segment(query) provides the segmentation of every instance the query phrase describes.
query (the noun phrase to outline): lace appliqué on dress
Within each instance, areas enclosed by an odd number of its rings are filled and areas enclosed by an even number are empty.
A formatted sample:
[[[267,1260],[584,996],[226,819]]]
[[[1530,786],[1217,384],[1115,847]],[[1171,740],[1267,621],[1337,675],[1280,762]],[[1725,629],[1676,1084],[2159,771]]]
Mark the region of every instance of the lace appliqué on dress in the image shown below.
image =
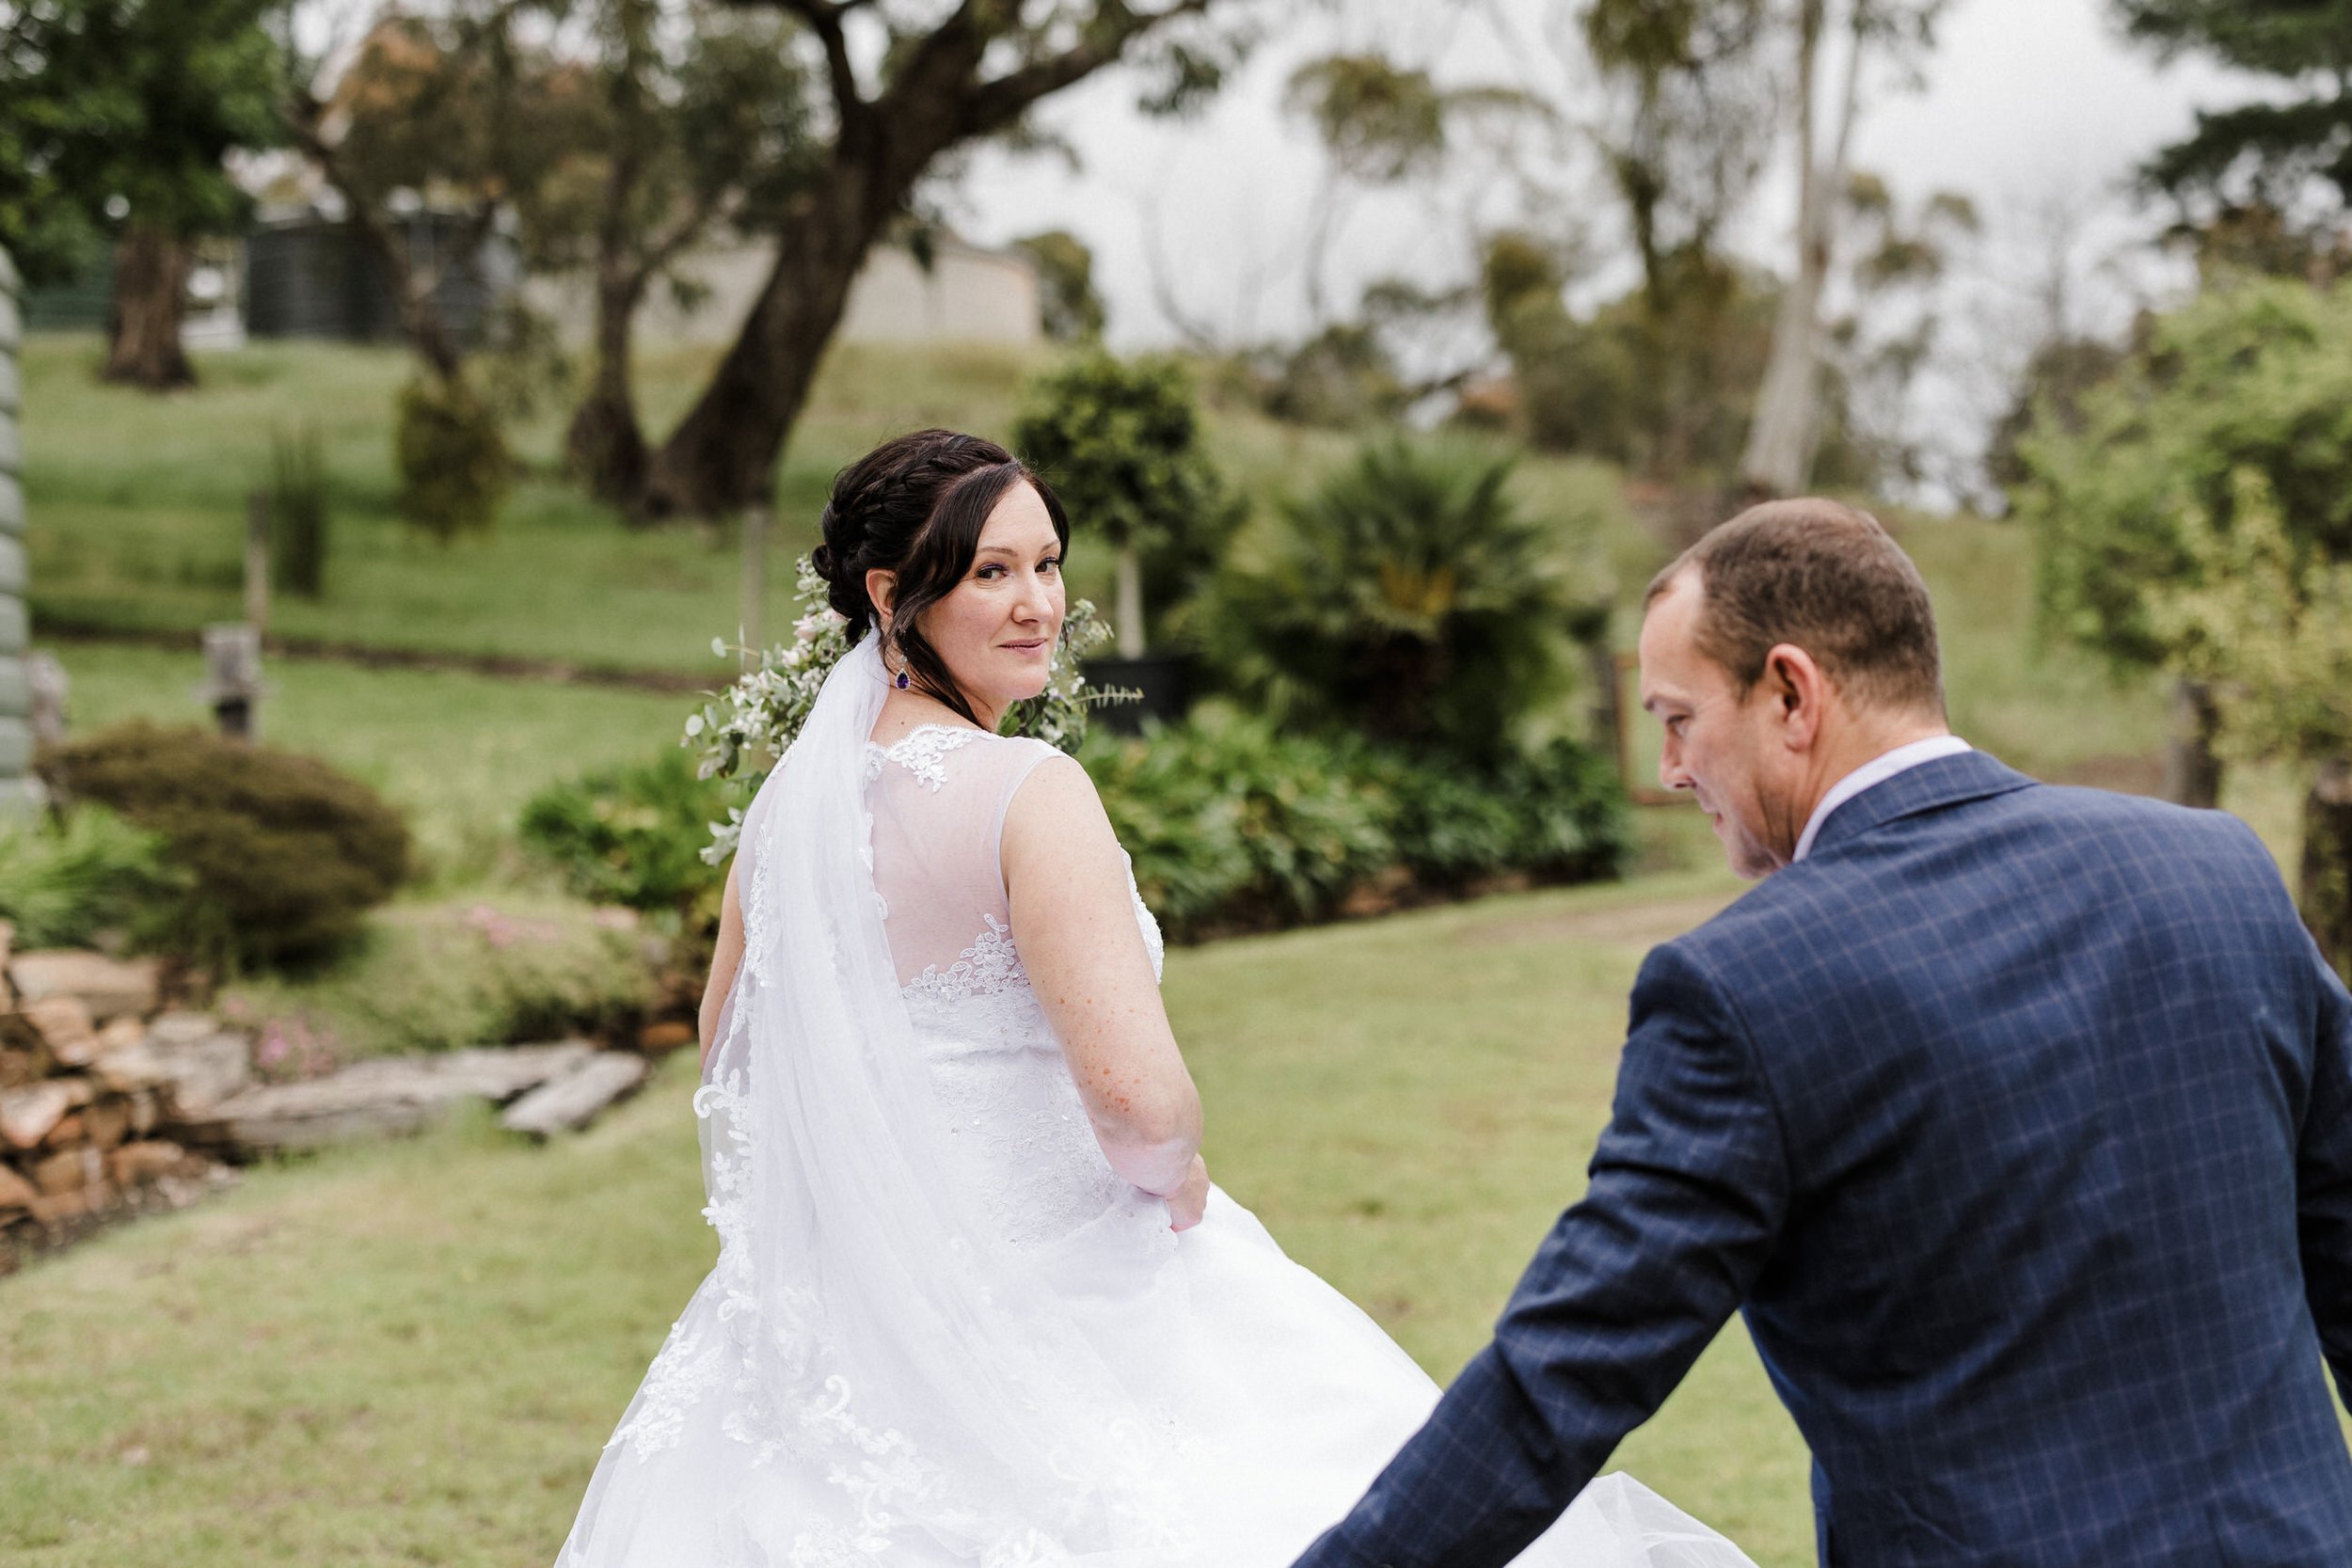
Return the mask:
[[[869,741],[865,774],[868,782],[880,776],[884,762],[898,763],[935,793],[946,783],[945,756],[977,740],[993,737],[981,730],[937,724],[922,724],[886,748]]]
[[[909,998],[943,1005],[1028,987],[1028,981],[1013,943],[1009,927],[992,914],[982,914],[987,930],[945,972],[931,964],[901,989]]]

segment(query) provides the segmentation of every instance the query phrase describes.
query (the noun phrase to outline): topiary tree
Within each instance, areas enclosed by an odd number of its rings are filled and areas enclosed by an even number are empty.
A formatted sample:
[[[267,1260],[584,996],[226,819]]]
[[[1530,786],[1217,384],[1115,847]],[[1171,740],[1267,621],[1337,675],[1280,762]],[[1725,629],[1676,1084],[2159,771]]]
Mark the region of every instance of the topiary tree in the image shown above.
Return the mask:
[[[2284,755],[2319,769],[2306,807],[2307,848],[2300,895],[2315,928],[2329,923],[2328,887],[2341,883],[2352,847],[2339,800],[2352,734],[2284,716],[2308,709],[2326,665],[2299,668],[2293,661],[2321,648],[2304,624],[2327,619],[2334,570],[2352,561],[2352,293],[2277,281],[2251,281],[2217,291],[2153,326],[2148,344],[2114,380],[2083,399],[2078,432],[2054,423],[2021,447],[2029,476],[2018,511],[2036,531],[2040,615],[2048,631],[2102,655],[2122,672],[2165,671],[2184,682],[2205,739],[2228,752]],[[2268,560],[2267,550],[2288,562],[2256,574],[2277,601],[2260,615],[2229,596],[2252,591],[2238,578]]]
[[[1369,447],[1306,495],[1284,502],[1254,558],[1231,565],[1217,583],[1214,611],[1203,617],[1213,660],[1234,689],[1279,718],[1295,722],[1334,720],[1374,736],[1489,761],[1506,752],[1519,721],[1565,685],[1570,663],[1570,628],[1584,600],[1568,574],[1569,542],[1559,523],[1520,510],[1506,488],[1515,459],[1479,449],[1396,439]]]
[[[1098,350],[1073,359],[1034,382],[1014,427],[1014,443],[1063,500],[1075,529],[1101,529],[1118,551],[1114,621],[1120,656],[1136,658],[1146,650],[1146,609],[1166,610],[1201,580],[1233,530],[1240,514],[1204,451],[1190,377],[1180,361],[1163,356],[1126,360]]]
[[[363,911],[388,897],[410,874],[410,840],[400,815],[371,789],[313,757],[231,740],[196,727],[166,728],[141,719],[42,752],[37,766],[60,801],[97,803],[164,840],[166,859],[193,878],[191,893],[161,924],[169,947],[223,967],[319,957],[357,933]]]

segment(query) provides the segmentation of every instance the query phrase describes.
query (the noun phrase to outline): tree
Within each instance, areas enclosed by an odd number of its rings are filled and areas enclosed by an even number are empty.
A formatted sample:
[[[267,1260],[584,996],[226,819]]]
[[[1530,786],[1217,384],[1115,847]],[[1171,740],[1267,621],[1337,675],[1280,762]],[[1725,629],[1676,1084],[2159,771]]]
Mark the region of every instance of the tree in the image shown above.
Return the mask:
[[[1083,527],[1104,531],[1117,552],[1114,626],[1122,657],[1139,657],[1147,650],[1147,572],[1162,610],[1204,576],[1238,519],[1203,447],[1190,380],[1180,361],[1161,356],[1124,361],[1098,349],[1038,379],[1014,427],[1014,442]]]
[[[2352,560],[2296,539],[2262,474],[2248,468],[2232,476],[2227,521],[2219,509],[2191,504],[2179,515],[2180,538],[2192,570],[2156,588],[2151,595],[2152,619],[2173,668],[2215,694],[2224,746],[2245,756],[2285,758],[2314,767],[2316,776],[2307,800],[2297,890],[2303,915],[2324,953],[2345,978],[2352,979]]]
[[[293,136],[339,195],[391,291],[399,325],[427,375],[456,401],[469,396],[466,374],[467,345],[440,309],[441,285],[451,276],[482,275],[485,251],[503,220],[535,198],[589,136],[596,106],[584,75],[542,41],[526,39],[519,24],[526,14],[515,0],[488,0],[433,16],[389,15],[373,26],[326,98],[297,85],[285,106]],[[423,235],[403,217],[419,211],[452,213],[461,220],[454,235]]]
[[[1064,230],[1055,230],[1015,240],[1014,247],[1029,257],[1039,270],[1041,325],[1046,337],[1058,342],[1085,342],[1099,340],[1106,325],[1106,308],[1093,281],[1093,252],[1084,242]]]
[[[33,279],[71,270],[110,235],[116,273],[103,377],[155,390],[189,385],[195,374],[179,343],[192,244],[199,236],[233,230],[246,201],[223,166],[231,151],[267,148],[279,137],[275,110],[278,53],[265,24],[278,8],[267,0],[0,0],[0,235]]]
[[[2278,750],[2321,768],[2306,806],[2307,842],[2319,858],[2304,873],[2305,913],[2317,927],[2337,919],[2327,888],[2341,887],[2352,844],[2344,820],[2346,738],[2316,720],[2291,733],[2278,719],[2335,678],[2327,641],[2342,568],[2352,562],[2352,293],[2266,280],[2218,290],[2150,327],[2148,341],[2115,378],[2082,399],[2080,433],[2048,427],[2021,444],[2031,480],[2020,497],[2020,514],[2036,531],[2039,610],[2047,630],[2106,657],[2121,673],[2164,671],[2203,697],[2201,719],[2223,740],[2234,727],[2244,748]],[[2266,608],[2230,608],[2249,591],[2275,595]],[[2293,567],[2273,569],[2281,549]],[[2248,632],[2232,646],[2229,627]]]
[[[2130,33],[2169,57],[2195,51],[2236,69],[2282,79],[2301,93],[2198,115],[2194,134],[2160,151],[2142,170],[2146,182],[2187,206],[2202,203],[2222,209],[2267,208],[2295,213],[2316,187],[2329,191],[2338,208],[2352,202],[2352,0],[2109,0]]]
[[[1122,59],[1149,54],[1155,78],[1146,106],[1174,112],[1216,89],[1244,40],[1239,34],[1210,35],[1192,25],[1221,0],[1169,0],[1151,10],[1119,0],[1047,5],[1010,0],[962,0],[935,24],[915,24],[904,9],[870,0],[766,0],[776,9],[803,23],[822,53],[832,111],[817,168],[778,214],[776,259],[740,331],[692,407],[650,460],[640,505],[650,514],[715,515],[747,505],[771,492],[774,467],[867,252],[951,150],[1015,131],[1038,103]]]
[[[1473,116],[1508,117],[1548,114],[1546,107],[1525,92],[1499,86],[1440,87],[1425,70],[1400,64],[1378,53],[1343,53],[1309,61],[1295,71],[1286,87],[1285,109],[1312,124],[1326,153],[1327,172],[1310,218],[1303,264],[1309,313],[1317,325],[1329,325],[1327,269],[1330,251],[1344,220],[1350,194],[1369,186],[1392,186],[1436,172],[1449,158],[1455,123]]]
[[[1755,496],[1787,496],[1805,487],[1820,436],[1824,306],[1835,250],[1838,199],[1848,183],[1852,134],[1860,114],[1865,67],[1878,58],[1906,65],[1931,44],[1933,25],[1947,0],[1848,0],[1836,15],[1832,0],[1797,0],[1788,22],[1796,74],[1791,108],[1799,180],[1795,272],[1781,297],[1767,369],[1740,467],[1742,483]],[[1844,35],[1843,74],[1832,107],[1827,75],[1832,64],[1824,46],[1836,32]]]
[[[675,270],[692,245],[723,227],[758,233],[781,222],[787,204],[818,169],[810,98],[815,85],[798,53],[802,28],[790,19],[686,0],[600,0],[591,13],[593,48],[580,67],[594,83],[587,141],[572,150],[548,182],[520,203],[528,261],[538,269],[585,267],[593,279],[595,311],[590,384],[567,428],[568,464],[598,499],[632,506],[644,487],[648,455],[630,377],[632,322],[650,292],[665,279],[683,293],[693,285]]]

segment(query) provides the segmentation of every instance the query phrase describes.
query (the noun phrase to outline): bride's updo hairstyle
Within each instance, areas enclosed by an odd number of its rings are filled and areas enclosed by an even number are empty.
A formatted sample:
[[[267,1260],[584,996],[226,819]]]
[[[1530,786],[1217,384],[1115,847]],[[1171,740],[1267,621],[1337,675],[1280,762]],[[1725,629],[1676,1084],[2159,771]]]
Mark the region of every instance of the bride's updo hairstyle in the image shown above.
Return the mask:
[[[828,581],[830,606],[850,622],[852,643],[880,622],[865,585],[869,570],[892,571],[897,583],[886,655],[894,651],[904,659],[912,683],[976,725],[978,721],[941,657],[923,634],[922,614],[957,586],[971,568],[987,518],[1014,483],[1025,482],[1038,493],[1065,552],[1070,539],[1066,512],[1049,486],[1003,447],[977,436],[929,428],[892,438],[836,474],[821,519],[823,542],[810,557],[817,571]]]

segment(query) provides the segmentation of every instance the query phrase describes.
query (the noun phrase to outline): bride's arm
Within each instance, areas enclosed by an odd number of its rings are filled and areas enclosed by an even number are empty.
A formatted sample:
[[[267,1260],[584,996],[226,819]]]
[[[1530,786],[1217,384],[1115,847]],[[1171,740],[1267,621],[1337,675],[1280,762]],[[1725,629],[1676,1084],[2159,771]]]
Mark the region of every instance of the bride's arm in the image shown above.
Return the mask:
[[[1000,856],[1010,905],[1013,936],[1025,970],[1063,1049],[1101,1147],[1118,1174],[1139,1188],[1189,1205],[1205,1194],[1205,1169],[1196,1173],[1202,1121],[1199,1096],[1172,1035],[1134,906],[1126,863],[1090,779],[1074,760],[1059,756],[1039,765],[1016,792],[1004,821]]]
[[[707,1075],[710,1052],[722,1037],[724,1010],[745,949],[744,927],[739,905],[736,863],[731,861],[722,901],[722,909],[711,970],[698,1011],[698,1030],[702,1066]]]

